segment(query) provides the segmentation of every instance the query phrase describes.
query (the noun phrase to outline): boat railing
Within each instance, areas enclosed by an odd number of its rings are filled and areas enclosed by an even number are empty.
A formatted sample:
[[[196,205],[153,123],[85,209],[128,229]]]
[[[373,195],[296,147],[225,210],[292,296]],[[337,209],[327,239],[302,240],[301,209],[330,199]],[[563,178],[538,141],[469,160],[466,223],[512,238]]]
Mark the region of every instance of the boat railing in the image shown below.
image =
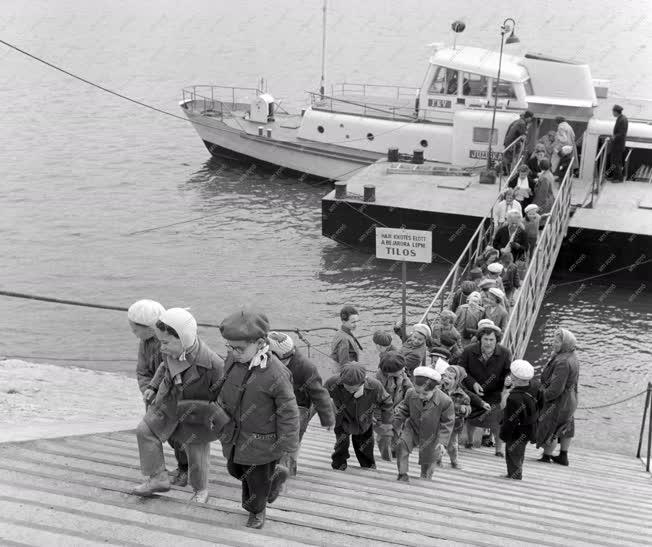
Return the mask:
[[[519,359],[523,357],[541,305],[547,291],[547,287],[562,241],[566,234],[571,208],[572,185],[570,181],[574,158],[567,170],[549,216],[537,242],[536,247],[530,258],[528,267],[518,292],[500,343],[511,351],[514,359]]]
[[[372,102],[364,100],[356,100],[351,97],[347,99],[330,95],[323,95],[318,92],[312,92],[308,92],[311,98],[311,106],[316,109],[326,110],[333,112],[347,112],[365,116],[370,116],[383,117],[391,119],[410,120],[416,119],[416,114],[414,106],[397,105],[397,104],[378,102]]]
[[[231,112],[235,110],[240,110],[249,106],[253,98],[263,93],[260,89],[228,86],[206,85],[196,85],[188,87],[182,89],[183,104],[194,112],[208,113],[213,112],[222,114],[226,112]]]
[[[503,150],[503,154],[507,151],[513,148],[518,149],[514,156],[517,160],[511,165],[511,170],[507,177],[507,183],[511,180],[517,172],[524,159],[525,155],[526,137],[521,135]],[[503,174],[502,168],[500,169],[499,190],[502,190]]]
[[[624,179],[628,181],[629,175],[630,161],[633,150],[634,149],[630,148],[626,156],[624,163]]]
[[[342,95],[355,95],[365,97],[369,96],[376,97],[382,97],[393,98],[397,100],[406,99],[416,99],[419,93],[419,88],[402,86],[378,84],[363,84],[343,82],[331,85],[331,96]]]
[[[596,156],[594,164],[592,186],[591,184],[590,200],[586,207],[589,208],[593,208],[595,202],[600,192],[605,179],[605,175],[607,159],[607,156],[611,140],[608,136],[604,141]]]
[[[493,224],[492,219],[488,217],[484,217],[481,221],[454,265],[451,269],[419,321],[421,323],[427,323],[429,315],[433,312],[439,313],[449,306],[452,299],[453,295],[459,284],[467,275],[476,262],[477,258],[481,255],[487,245],[491,242],[493,234]]]

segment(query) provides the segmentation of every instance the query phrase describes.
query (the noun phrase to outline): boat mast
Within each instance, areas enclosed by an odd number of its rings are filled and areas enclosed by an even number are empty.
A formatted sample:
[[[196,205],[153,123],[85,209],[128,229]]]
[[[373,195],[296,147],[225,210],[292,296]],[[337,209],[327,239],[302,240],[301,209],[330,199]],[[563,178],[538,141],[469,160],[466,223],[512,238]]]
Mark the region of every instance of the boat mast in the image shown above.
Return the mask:
[[[325,65],[326,43],[326,31],[327,9],[327,0],[324,0],[323,5],[323,18],[322,41],[322,49],[321,70],[320,91],[321,99],[324,99],[324,95],[325,89],[324,90],[325,80]]]

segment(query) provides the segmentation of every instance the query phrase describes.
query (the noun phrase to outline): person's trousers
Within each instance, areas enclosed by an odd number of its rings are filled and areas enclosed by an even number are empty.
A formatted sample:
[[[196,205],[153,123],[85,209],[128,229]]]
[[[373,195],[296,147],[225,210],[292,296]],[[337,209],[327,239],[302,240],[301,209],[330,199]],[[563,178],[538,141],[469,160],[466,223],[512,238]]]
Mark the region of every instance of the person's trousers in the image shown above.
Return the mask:
[[[151,477],[165,471],[165,462],[162,442],[153,433],[145,422],[141,421],[136,430],[140,458],[141,472],[146,476]],[[185,453],[188,465],[188,480],[195,491],[207,489],[208,480],[210,449],[210,443],[195,443],[187,444],[183,448],[176,443],[175,454],[177,449]]]
[[[349,449],[350,441],[351,436],[354,450],[361,468],[366,468],[375,467],[373,428],[370,426],[364,433],[350,435],[337,425],[334,430],[336,437],[336,441],[332,458],[332,465],[333,469],[342,469],[346,467],[348,458],[350,457]]]
[[[458,459],[458,449],[459,431],[454,430],[451,434],[449,442],[447,446],[447,452],[449,456],[451,463],[457,463]]]
[[[296,476],[297,472],[297,465],[300,449],[300,445],[296,451],[284,455],[279,462],[279,465],[282,465],[287,468],[291,476]],[[300,443],[309,423],[315,412],[313,405],[310,408],[299,406],[300,424]]]
[[[528,443],[528,439],[523,436],[514,441],[507,441],[505,448],[505,456],[508,476],[513,479],[522,480],[522,471],[526,447]]]
[[[610,175],[616,180],[622,180],[623,176],[623,167],[624,147],[618,146],[613,146],[611,150],[611,162]]]
[[[182,471],[188,472],[188,459],[186,453],[181,444],[169,438],[168,443],[174,451],[175,457],[177,461],[177,467]],[[145,402],[146,412],[150,405],[151,404]]]
[[[233,461],[233,453],[227,462],[227,469],[230,475],[242,482],[242,507],[247,511],[251,513],[260,513],[266,508],[267,500],[269,494],[276,465],[276,461],[269,462],[265,464],[253,465],[249,465],[239,464]]]
[[[409,468],[409,460],[410,452],[405,441],[400,440],[397,445],[396,453],[397,465],[399,474],[408,474]],[[421,464],[421,478],[431,479],[434,471],[435,463],[431,464]]]

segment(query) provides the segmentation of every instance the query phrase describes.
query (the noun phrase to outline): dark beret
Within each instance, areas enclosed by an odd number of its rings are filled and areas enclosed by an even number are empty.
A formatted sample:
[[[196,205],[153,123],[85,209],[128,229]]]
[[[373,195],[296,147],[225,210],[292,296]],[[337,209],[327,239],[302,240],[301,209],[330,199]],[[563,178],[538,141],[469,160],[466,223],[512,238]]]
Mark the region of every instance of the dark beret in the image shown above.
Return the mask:
[[[340,375],[341,381],[345,384],[351,386],[360,385],[365,382],[366,374],[366,370],[362,365],[358,364],[352,364],[350,363],[343,366]]]
[[[379,330],[373,333],[373,343],[383,346],[388,346],[392,344],[393,339],[391,333]]]
[[[404,355],[398,352],[393,351],[383,353],[380,359],[379,367],[382,372],[386,373],[390,373],[397,372],[405,368],[406,364]]]
[[[223,320],[220,326],[220,330],[223,337],[228,340],[256,340],[259,338],[266,338],[270,329],[269,322],[265,314],[252,310],[241,310],[230,315]]]

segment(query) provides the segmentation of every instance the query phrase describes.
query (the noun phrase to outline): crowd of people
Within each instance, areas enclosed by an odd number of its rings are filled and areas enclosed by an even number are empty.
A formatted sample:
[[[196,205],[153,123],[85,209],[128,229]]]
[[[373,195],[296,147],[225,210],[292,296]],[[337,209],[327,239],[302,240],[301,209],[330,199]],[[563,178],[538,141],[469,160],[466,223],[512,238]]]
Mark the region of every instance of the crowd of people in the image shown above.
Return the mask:
[[[506,457],[509,478],[521,480],[524,448],[532,440],[545,449],[541,460],[568,465],[567,452],[573,433],[572,413],[576,404],[578,367],[574,352],[575,341],[571,333],[561,329],[555,339],[555,350],[538,383],[533,384],[534,369],[527,361],[512,360],[509,351],[500,345],[501,329],[485,317],[481,293],[462,291],[456,298],[458,313],[446,309],[436,323],[414,325],[408,338],[395,346],[396,332],[378,330],[372,338],[378,352],[378,363],[361,363],[362,347],[355,334],[361,316],[353,306],[345,306],[340,313],[341,326],[332,342],[331,355],[338,372],[324,382],[315,364],[296,347],[288,334],[271,331],[266,314],[247,308],[228,315],[219,326],[228,352],[223,360],[197,334],[197,322],[187,309],[167,308],[152,300],[137,300],[127,312],[131,332],[139,339],[137,377],[146,412],[135,430],[144,482],[133,489],[133,494],[146,497],[190,484],[195,502],[205,503],[209,498],[208,481],[211,442],[220,441],[228,472],[241,482],[242,506],[249,514],[246,526],[258,529],[264,527],[266,507],[278,498],[286,481],[297,473],[300,443],[310,421],[316,413],[321,425],[335,433],[331,467],[341,472],[348,467],[350,443],[361,468],[376,468],[375,446],[383,460],[396,461],[398,481],[409,481],[409,454],[418,450],[422,478],[430,479],[447,454],[452,468],[461,468],[459,444],[466,424],[466,448],[472,448],[476,426],[491,430],[497,456]],[[474,328],[461,335],[456,326],[462,309],[481,310]],[[174,452],[177,469],[167,472],[162,444],[169,443]],[[556,441],[561,441],[561,453],[553,455]]]

